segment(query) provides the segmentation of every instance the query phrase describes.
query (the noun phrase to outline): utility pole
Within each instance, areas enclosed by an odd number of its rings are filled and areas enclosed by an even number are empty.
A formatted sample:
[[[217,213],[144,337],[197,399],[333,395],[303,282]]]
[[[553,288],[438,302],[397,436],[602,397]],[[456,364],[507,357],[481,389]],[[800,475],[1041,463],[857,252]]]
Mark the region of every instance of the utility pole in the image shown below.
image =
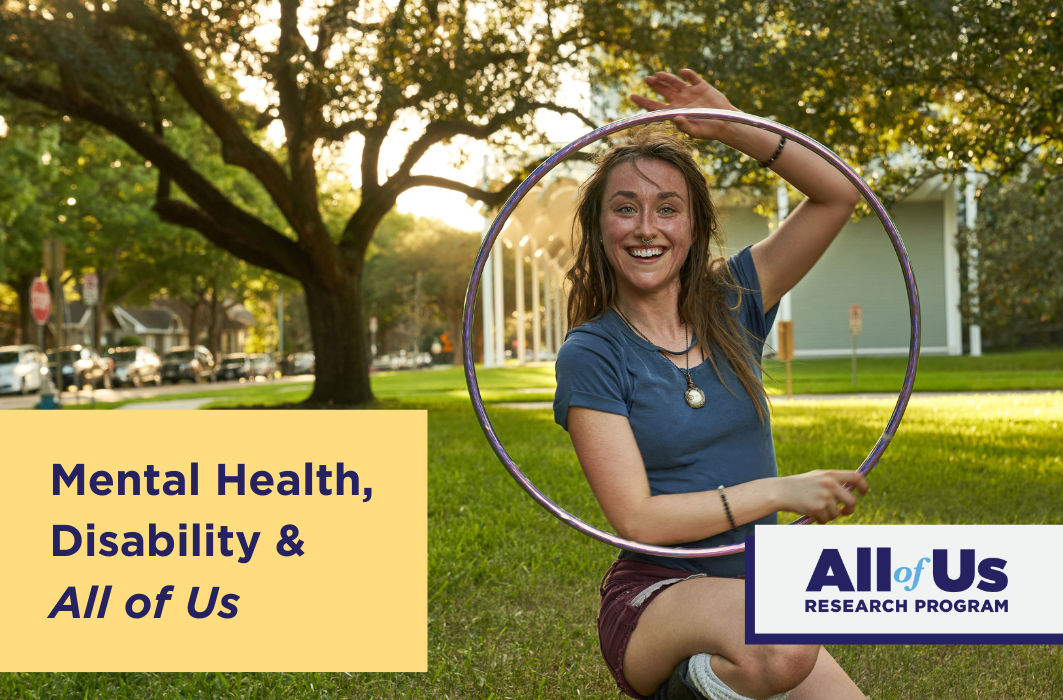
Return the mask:
[[[524,238],[515,244],[515,259],[516,263],[515,270],[516,332],[516,346],[515,351],[520,367],[525,364],[526,349],[524,294],[524,277],[523,273],[524,263]]]
[[[537,362],[541,359],[540,355],[541,351],[541,331],[540,308],[540,288],[539,257],[543,254],[541,248],[534,251],[531,256],[532,294],[532,306],[533,310],[532,321],[532,332],[533,336],[532,347],[533,361]]]
[[[494,252],[492,251],[487,258],[481,279],[482,297],[483,353],[483,366],[487,368],[494,367],[494,332],[493,328],[494,308]],[[489,186],[488,167],[489,156],[485,154],[483,160],[482,183],[483,190],[487,191]],[[484,203],[484,228],[482,240],[486,240],[491,225],[490,208]]]
[[[56,333],[55,337],[56,347],[55,379],[56,391],[56,405],[60,403],[59,399],[63,388],[62,365],[62,354],[57,350],[63,346],[63,324],[65,311],[63,301],[63,292],[61,280],[62,272],[65,267],[65,250],[62,240],[57,238],[50,238],[44,240],[44,266],[47,271],[54,290],[53,294],[55,305]]]
[[[969,327],[969,351],[971,356],[977,357],[982,355],[981,330],[980,325],[973,320],[979,315],[980,303],[978,288],[978,262],[979,256],[978,241],[975,231],[977,220],[977,203],[976,174],[973,168],[968,168],[966,175],[965,200],[965,223],[967,230],[968,270],[968,289],[972,322]]]
[[[278,345],[277,354],[278,362],[282,362],[284,355],[284,298],[283,291],[278,287],[277,296],[277,311],[278,333]]]

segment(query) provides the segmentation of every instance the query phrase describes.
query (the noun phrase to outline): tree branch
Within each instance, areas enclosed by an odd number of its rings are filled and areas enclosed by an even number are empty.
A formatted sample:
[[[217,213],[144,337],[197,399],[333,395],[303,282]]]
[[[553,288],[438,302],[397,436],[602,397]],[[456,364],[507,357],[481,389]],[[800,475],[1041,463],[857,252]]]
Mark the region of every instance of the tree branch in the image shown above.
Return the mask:
[[[406,189],[404,182],[418,161],[432,145],[452,137],[462,135],[483,140],[500,130],[505,124],[536,110],[545,109],[561,114],[572,114],[579,117],[581,121],[592,129],[598,128],[596,124],[577,109],[561,106],[551,102],[528,101],[521,104],[508,112],[496,114],[486,124],[480,125],[465,121],[459,122],[434,122],[427,127],[424,134],[412,144],[399,168],[386,185]]]
[[[296,218],[294,214],[288,177],[279,163],[267,152],[248,138],[235,118],[230,114],[221,100],[204,81],[192,56],[185,50],[183,38],[168,24],[159,18],[141,2],[122,0],[112,12],[100,13],[107,23],[140,31],[151,37],[158,47],[173,57],[176,63],[168,71],[182,97],[222,141],[222,155],[226,163],[245,168],[261,182],[284,216],[296,227]]]
[[[174,152],[158,137],[143,127],[131,116],[114,113],[84,94],[74,94],[36,83],[12,83],[0,75],[0,84],[17,97],[38,103],[50,109],[97,124],[124,141],[142,156],[161,169],[159,192],[163,202],[174,202],[166,193],[171,177],[202,211],[202,216],[211,218],[215,222],[217,239],[210,239],[227,250],[258,265],[302,280],[310,276],[307,261],[298,244],[234,204],[217,189],[187,161]]]
[[[302,258],[295,243],[290,241],[291,247],[295,249],[296,257],[283,261],[279,266],[277,260],[260,249],[234,237],[232,231],[223,226],[205,212],[184,202],[170,198],[157,200],[153,209],[163,221],[195,230],[212,243],[251,264],[268,269],[299,279],[304,279],[309,271],[299,264]]]

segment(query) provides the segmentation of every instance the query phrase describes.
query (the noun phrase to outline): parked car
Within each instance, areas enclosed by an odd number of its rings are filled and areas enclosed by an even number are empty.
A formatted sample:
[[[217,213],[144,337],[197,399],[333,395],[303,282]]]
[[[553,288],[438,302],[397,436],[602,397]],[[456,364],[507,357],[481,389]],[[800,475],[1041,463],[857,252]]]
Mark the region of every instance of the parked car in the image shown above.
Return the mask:
[[[249,355],[245,353],[232,353],[224,356],[221,361],[217,370],[218,379],[223,380],[246,380],[252,378],[253,372],[251,360]]]
[[[252,378],[262,377],[268,380],[273,378],[277,369],[277,365],[271,356],[265,353],[257,353],[250,355],[250,360],[252,368]]]
[[[162,384],[161,368],[163,363],[154,350],[145,346],[129,346],[108,349],[108,357],[114,362],[114,383],[121,385],[127,384],[135,387],[139,387],[147,383]]]
[[[45,357],[38,347],[33,345],[0,346],[0,393],[14,392],[24,394],[40,389],[47,371],[45,364]]]
[[[55,374],[55,369],[51,368],[52,377],[57,387],[63,388],[73,385],[79,390],[87,384],[95,388],[101,386],[106,389],[111,389],[114,373],[114,363],[108,358],[103,358],[90,346],[74,345],[51,350],[47,355],[50,367],[55,363],[57,356],[60,360],[62,378],[60,382]]]
[[[393,371],[428,368],[432,366],[433,362],[431,353],[409,353],[405,350],[401,350],[395,355],[385,355],[377,357],[373,360],[371,365],[372,369],[379,371]]]
[[[289,355],[285,364],[285,374],[294,375],[299,375],[314,374],[316,370],[316,355],[312,352],[299,352]]]
[[[183,379],[188,379],[195,383],[205,379],[212,382],[216,380],[215,363],[212,353],[203,346],[180,346],[172,348],[162,359],[162,381],[177,383]]]

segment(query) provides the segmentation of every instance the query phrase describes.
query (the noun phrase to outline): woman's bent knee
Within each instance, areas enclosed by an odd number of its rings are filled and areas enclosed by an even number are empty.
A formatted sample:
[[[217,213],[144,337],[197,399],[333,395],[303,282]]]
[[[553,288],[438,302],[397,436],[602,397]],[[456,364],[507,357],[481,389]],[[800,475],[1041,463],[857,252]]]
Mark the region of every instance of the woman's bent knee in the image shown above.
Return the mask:
[[[757,688],[759,695],[768,696],[788,691],[796,687],[810,675],[816,664],[820,649],[819,645],[781,646],[766,645],[745,647],[751,652],[749,659],[738,660],[736,664],[751,686]]]

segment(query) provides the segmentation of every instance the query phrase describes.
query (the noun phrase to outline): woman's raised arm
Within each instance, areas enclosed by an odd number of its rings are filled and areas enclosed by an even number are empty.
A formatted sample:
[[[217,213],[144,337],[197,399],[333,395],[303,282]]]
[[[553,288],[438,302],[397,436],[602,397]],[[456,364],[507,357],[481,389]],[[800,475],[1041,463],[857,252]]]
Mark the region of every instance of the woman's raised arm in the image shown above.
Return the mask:
[[[822,158],[789,140],[770,168],[807,197],[790,216],[767,238],[754,245],[751,250],[758,275],[765,309],[771,309],[783,295],[797,284],[819,259],[850,217],[860,198],[860,193],[848,179]],[[663,72],[647,77],[644,81],[668,102],[660,102],[636,95],[631,96],[632,101],[648,110],[696,107],[737,110],[724,95],[691,70],[683,69],[678,76]],[[679,118],[674,121],[678,128],[694,138],[716,140],[761,162],[767,162],[776,152],[780,139],[773,133],[753,127],[721,121]]]

